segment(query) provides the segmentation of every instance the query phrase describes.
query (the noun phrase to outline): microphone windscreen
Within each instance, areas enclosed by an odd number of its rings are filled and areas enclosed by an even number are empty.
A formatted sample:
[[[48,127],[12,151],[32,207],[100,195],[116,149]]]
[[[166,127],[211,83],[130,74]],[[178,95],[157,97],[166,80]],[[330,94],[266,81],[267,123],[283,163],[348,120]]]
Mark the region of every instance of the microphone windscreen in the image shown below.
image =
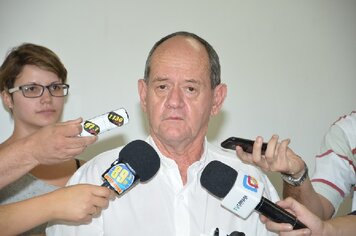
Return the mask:
[[[126,145],[119,153],[119,160],[124,163],[126,163],[134,170],[136,174],[140,179],[140,181],[146,181],[153,177],[156,174],[160,167],[160,159],[157,152],[155,151],[153,147],[146,142],[141,140],[134,140]]]
[[[203,187],[207,189],[211,193],[219,198],[223,198],[227,195],[234,185],[238,174],[236,170],[225,164],[219,161],[214,160],[209,163],[204,169],[202,173],[200,181]]]

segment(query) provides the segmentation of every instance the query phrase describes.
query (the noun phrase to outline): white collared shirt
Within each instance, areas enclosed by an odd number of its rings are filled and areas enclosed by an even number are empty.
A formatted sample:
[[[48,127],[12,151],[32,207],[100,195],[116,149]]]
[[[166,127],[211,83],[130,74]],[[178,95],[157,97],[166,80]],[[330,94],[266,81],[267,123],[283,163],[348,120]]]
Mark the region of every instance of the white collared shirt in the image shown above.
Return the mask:
[[[194,163],[188,168],[187,184],[183,185],[178,167],[175,161],[162,155],[157,148],[150,136],[146,141],[154,147],[159,154],[161,161],[161,165],[157,174],[150,180],[144,183],[140,183],[110,203],[109,207],[103,211],[99,217],[93,219],[90,224],[80,225],[73,225],[56,222],[47,228],[47,236],[78,235],[88,236],[113,235],[118,236],[122,235],[139,236],[143,235],[166,236],[193,236],[212,235],[216,227],[221,231],[230,233],[234,231],[244,232],[246,236],[276,235],[267,231],[264,224],[259,221],[258,213],[254,212],[245,220],[240,218],[220,205],[221,200],[208,193],[200,184],[201,172],[208,163],[213,160],[218,160],[227,164],[237,170],[242,170],[264,183],[265,189],[264,196],[274,202],[279,200],[278,194],[266,176],[253,166],[244,164],[231,152],[225,151],[210,144],[205,140],[203,154],[200,161]],[[79,169],[70,180],[68,184],[89,183],[100,185],[103,183],[101,176],[117,158],[122,147],[120,147],[101,154],[94,158]]]

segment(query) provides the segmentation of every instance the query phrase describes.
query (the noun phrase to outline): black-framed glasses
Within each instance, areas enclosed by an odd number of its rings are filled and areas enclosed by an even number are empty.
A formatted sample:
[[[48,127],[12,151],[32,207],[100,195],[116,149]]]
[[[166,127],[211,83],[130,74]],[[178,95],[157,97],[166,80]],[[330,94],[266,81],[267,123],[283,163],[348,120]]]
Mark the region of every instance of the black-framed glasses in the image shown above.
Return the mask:
[[[44,94],[44,90],[46,87],[51,95],[51,96],[58,97],[63,97],[68,95],[69,85],[67,84],[61,84],[56,83],[45,86],[37,84],[31,84],[23,85],[9,89],[8,92],[11,94],[17,91],[21,90],[24,97],[31,98],[35,98],[40,97]]]

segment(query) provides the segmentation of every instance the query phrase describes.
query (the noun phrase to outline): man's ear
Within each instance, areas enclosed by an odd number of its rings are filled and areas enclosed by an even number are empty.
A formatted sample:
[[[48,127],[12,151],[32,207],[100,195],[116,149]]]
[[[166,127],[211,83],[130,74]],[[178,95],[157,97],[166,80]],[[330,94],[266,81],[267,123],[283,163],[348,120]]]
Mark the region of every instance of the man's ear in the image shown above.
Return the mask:
[[[214,90],[214,94],[212,110],[211,111],[211,116],[214,116],[218,114],[221,109],[222,106],[224,101],[227,94],[227,88],[226,84],[219,84]]]
[[[13,108],[13,101],[12,97],[8,92],[4,90],[4,91],[1,92],[1,97],[4,105],[7,109],[12,110]]]
[[[147,108],[146,110],[146,102],[147,90],[147,86],[146,82],[142,79],[139,79],[138,82],[138,91],[140,99],[140,104],[143,111],[146,112]]]

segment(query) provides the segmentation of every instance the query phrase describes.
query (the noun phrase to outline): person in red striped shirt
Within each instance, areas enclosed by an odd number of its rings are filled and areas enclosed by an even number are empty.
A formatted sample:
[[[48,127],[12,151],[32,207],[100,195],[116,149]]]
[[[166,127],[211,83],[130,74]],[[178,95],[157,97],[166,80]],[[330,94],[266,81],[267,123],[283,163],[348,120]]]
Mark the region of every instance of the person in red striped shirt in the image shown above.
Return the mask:
[[[341,117],[331,125],[329,129],[326,133],[321,144],[320,151],[316,157],[315,172],[311,178],[308,177],[308,169],[303,159],[293,152],[288,146],[290,140],[288,139],[279,142],[277,134],[273,136],[270,141],[265,155],[256,155],[259,153],[254,152],[254,157],[250,154],[243,152],[241,148],[237,148],[236,152],[240,159],[246,162],[254,164],[266,171],[270,171],[281,172],[284,181],[283,186],[283,198],[290,197],[294,198],[322,220],[329,220],[334,216],[345,197],[354,193],[356,181],[355,164],[356,166],[356,110],[349,114]],[[260,150],[262,145],[262,138],[258,137],[254,145],[254,150]],[[353,197],[352,211],[356,211],[356,199]]]

